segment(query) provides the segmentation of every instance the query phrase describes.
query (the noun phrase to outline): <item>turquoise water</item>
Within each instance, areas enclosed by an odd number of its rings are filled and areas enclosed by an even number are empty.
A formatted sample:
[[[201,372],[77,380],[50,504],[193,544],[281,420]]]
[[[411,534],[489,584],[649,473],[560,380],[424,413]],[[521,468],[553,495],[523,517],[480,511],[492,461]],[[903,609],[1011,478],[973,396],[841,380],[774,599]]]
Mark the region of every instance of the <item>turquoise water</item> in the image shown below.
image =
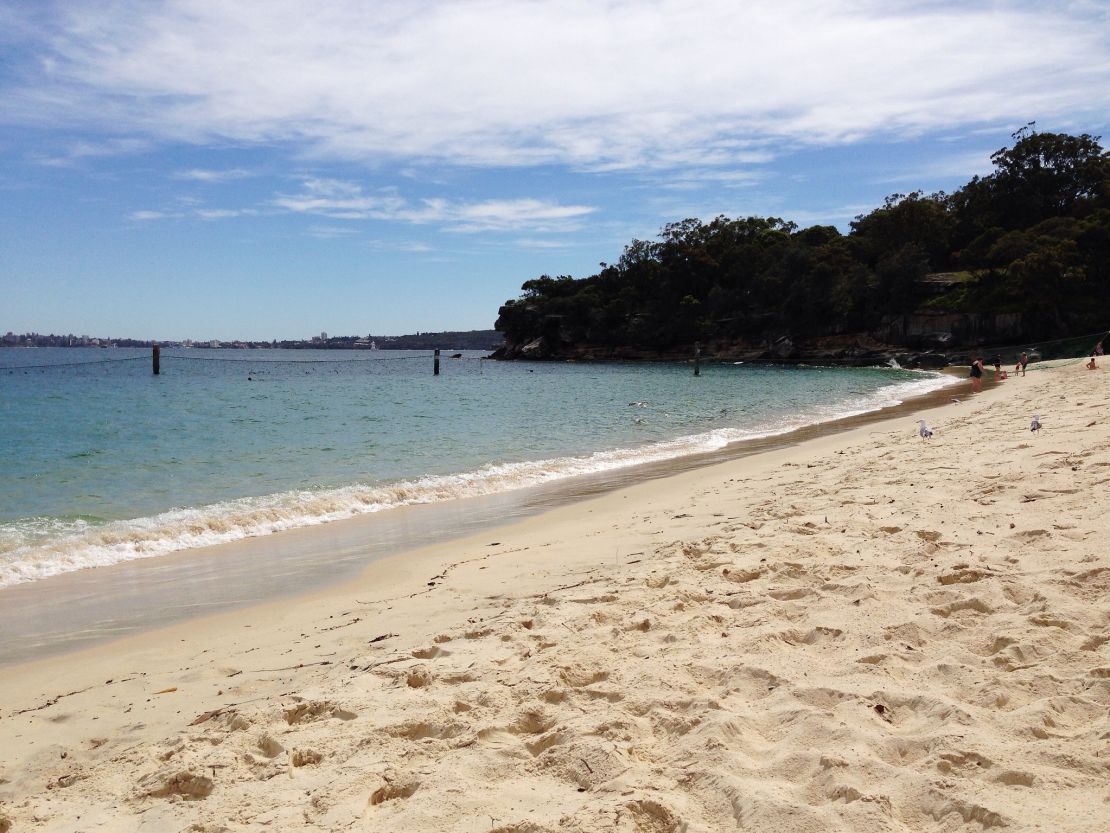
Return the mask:
[[[531,364],[482,361],[479,352],[442,360],[442,375],[434,377],[430,353],[391,352],[177,350],[163,352],[161,376],[151,374],[149,351],[120,349],[0,349],[0,587],[59,574],[398,507],[507,491],[585,474],[718,449],[730,443],[885,407],[944,385],[948,377],[889,368],[843,369],[704,364],[698,378],[687,364]]]

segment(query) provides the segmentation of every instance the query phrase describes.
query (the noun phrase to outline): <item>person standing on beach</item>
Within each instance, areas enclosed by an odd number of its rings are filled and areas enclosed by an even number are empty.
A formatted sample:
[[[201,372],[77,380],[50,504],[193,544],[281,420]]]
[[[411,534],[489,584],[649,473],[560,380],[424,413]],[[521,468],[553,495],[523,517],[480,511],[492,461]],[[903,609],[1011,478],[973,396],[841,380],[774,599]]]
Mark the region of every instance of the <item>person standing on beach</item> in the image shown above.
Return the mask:
[[[1019,363],[1021,374],[1024,377],[1026,373],[1026,367],[1029,360],[1027,352],[1023,351],[1020,358]]]
[[[1001,376],[1001,358],[999,354],[996,354],[993,360],[993,362],[996,374],[996,378]]]
[[[984,366],[981,357],[976,357],[971,365],[970,376],[972,383],[972,388],[973,392],[980,392],[982,388],[982,379]]]

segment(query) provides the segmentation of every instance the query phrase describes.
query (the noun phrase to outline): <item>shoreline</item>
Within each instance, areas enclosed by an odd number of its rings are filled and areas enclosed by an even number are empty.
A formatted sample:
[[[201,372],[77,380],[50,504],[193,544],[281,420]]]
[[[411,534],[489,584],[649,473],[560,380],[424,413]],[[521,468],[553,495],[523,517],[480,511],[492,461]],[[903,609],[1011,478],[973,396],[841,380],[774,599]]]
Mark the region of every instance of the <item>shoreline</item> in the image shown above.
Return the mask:
[[[429,504],[405,506],[205,546],[64,573],[0,589],[0,631],[10,636],[0,648],[0,668],[82,648],[161,626],[311,592],[348,580],[371,562],[502,525],[507,520],[524,518],[638,483],[794,445],[950,401],[955,382],[891,406],[803,426],[784,432],[733,442],[722,448],[557,480],[550,484]],[[990,378],[984,392],[996,384]]]
[[[219,478],[199,492],[194,488],[174,498],[167,489],[161,503],[128,504],[125,496],[101,522],[86,523],[72,501],[51,503],[44,494],[38,503],[17,504],[16,514],[24,515],[0,526],[0,537],[8,538],[0,565],[0,589],[49,578],[61,574],[204,548],[411,506],[434,505],[453,500],[496,495],[537,486],[543,488],[582,476],[606,478],[605,473],[714,453],[723,446],[781,435],[855,414],[880,411],[888,401],[915,397],[938,384],[937,377],[921,376],[866,391],[842,390],[840,401],[809,414],[767,414],[752,428],[723,424],[712,427],[687,426],[676,436],[611,437],[609,446],[590,445],[578,453],[566,447],[537,449],[532,458],[518,460],[519,452],[504,460],[493,447],[483,459],[471,456],[455,467],[435,466],[396,472],[380,481],[365,481],[350,471],[351,478],[323,478],[324,485],[308,488],[300,478],[275,489],[238,493],[216,488]],[[129,486],[117,482],[113,491],[127,494]]]
[[[1110,466],[1110,377],[1068,367],[1012,381],[966,402],[922,410],[938,436],[921,442],[901,415],[779,449],[643,482],[473,535],[373,563],[352,580],[301,596],[200,618],[65,655],[7,667],[0,683],[0,817],[13,831],[129,830],[368,829],[549,833],[556,830],[672,831],[817,829],[972,830],[995,826],[1095,833],[1104,815],[1110,641],[1103,612],[1108,596],[1107,518],[1090,497]],[[1047,427],[1037,436],[1027,431],[1033,407]]]

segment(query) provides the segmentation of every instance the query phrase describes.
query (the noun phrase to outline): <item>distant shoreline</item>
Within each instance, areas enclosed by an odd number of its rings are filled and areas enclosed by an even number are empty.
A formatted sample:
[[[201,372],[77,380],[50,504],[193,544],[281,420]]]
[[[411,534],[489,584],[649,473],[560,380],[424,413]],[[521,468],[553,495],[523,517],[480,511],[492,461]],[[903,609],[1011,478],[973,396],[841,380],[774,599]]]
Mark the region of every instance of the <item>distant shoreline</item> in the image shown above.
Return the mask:
[[[402,335],[359,335],[329,336],[325,333],[307,339],[275,340],[266,341],[245,339],[186,339],[176,340],[123,338],[29,333],[0,335],[0,347],[23,348],[152,348],[155,344],[166,349],[309,349],[332,350],[421,350],[425,349],[493,351],[502,345],[501,333],[491,330],[424,332]]]

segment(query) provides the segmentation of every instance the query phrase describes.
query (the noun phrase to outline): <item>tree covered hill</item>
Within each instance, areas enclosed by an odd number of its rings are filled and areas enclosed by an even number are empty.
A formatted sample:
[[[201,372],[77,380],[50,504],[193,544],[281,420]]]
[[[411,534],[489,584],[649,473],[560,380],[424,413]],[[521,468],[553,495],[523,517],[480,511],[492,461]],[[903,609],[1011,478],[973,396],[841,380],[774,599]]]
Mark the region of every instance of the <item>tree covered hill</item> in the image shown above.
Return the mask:
[[[711,354],[769,359],[862,360],[892,348],[931,349],[1052,338],[1110,327],[1110,156],[1093,136],[1035,132],[1030,126],[1014,134],[1014,145],[992,154],[993,173],[974,178],[954,194],[894,194],[871,213],[855,218],[847,235],[830,226],[799,227],[793,222],[771,217],[688,219],[665,226],[655,241],[633,240],[617,262],[584,279],[543,276],[524,282],[522,297],[502,305],[495,327],[506,336],[502,357],[560,358],[689,356],[696,341]]]

